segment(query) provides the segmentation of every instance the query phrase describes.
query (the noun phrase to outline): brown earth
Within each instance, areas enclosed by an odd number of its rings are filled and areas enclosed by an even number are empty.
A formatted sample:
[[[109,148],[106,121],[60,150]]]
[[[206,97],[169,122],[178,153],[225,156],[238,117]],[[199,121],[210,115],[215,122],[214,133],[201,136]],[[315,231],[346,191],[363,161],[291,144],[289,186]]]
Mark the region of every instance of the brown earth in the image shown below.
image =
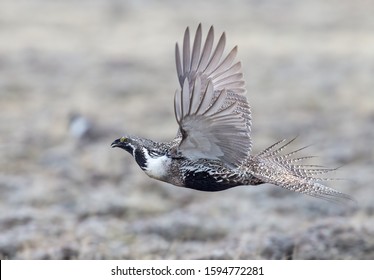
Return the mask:
[[[369,1],[334,0],[286,1],[128,1],[112,0],[52,1],[34,0],[24,1],[2,0],[0,4],[0,257],[12,259],[240,259],[374,259],[374,253],[374,29],[373,4]],[[289,192],[270,185],[238,187],[224,192],[206,193],[180,188],[149,179],[137,166],[128,153],[110,147],[111,142],[123,134],[128,133],[158,140],[172,139],[177,129],[172,106],[174,91],[177,87],[173,54],[175,40],[180,41],[186,25],[194,30],[201,21],[205,32],[212,23],[217,32],[227,31],[228,46],[239,45],[239,57],[243,63],[249,98],[253,113],[253,129],[254,153],[283,138],[299,136],[293,148],[313,144],[304,154],[319,155],[315,163],[333,167],[343,165],[334,176],[345,179],[330,182],[330,186],[354,196],[360,205],[357,211]],[[75,114],[90,122],[90,131],[83,138],[68,124]]]

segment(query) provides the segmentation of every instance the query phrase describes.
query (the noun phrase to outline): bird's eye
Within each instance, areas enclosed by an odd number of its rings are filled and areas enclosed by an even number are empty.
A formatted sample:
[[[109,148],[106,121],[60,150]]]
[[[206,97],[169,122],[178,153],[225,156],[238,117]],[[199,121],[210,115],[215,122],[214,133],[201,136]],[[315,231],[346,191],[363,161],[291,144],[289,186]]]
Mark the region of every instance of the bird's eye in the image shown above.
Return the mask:
[[[120,140],[121,143],[125,142],[127,139],[126,137],[121,137]]]

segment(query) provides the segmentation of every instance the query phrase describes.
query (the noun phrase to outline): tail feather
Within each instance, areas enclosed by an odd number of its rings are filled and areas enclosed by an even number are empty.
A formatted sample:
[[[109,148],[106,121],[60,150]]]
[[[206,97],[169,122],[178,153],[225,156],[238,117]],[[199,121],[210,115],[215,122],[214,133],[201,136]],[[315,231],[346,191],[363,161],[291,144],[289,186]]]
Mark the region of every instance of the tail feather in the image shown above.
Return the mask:
[[[290,164],[290,165],[295,163],[298,162],[306,160],[313,158],[316,158],[316,156],[305,156],[294,158],[290,158],[290,156],[294,153],[290,153],[285,155],[276,157],[275,160],[285,163]],[[317,167],[317,166],[318,165],[308,165],[311,166]],[[318,166],[319,167],[321,167],[322,166]]]
[[[280,153],[292,142],[297,138],[295,138],[277,148],[282,143],[287,140],[282,140],[277,142],[252,158],[253,162],[251,164],[253,170],[251,170],[254,176],[266,183],[270,183],[292,191],[305,194],[314,197],[333,202],[345,204],[350,204],[355,203],[355,200],[350,196],[320,183],[323,181],[334,180],[334,178],[329,178],[317,177],[317,175],[327,174],[328,173],[337,170],[337,168],[329,168],[313,165],[294,164],[307,159],[313,158],[313,156],[305,156],[294,158],[290,157],[307,147],[304,147],[286,154],[280,155]]]
[[[262,152],[259,153],[258,156],[262,156],[266,157],[267,156],[274,151],[274,148],[280,144],[286,141],[286,139],[281,139],[283,140],[280,140],[270,146],[262,151]]]
[[[289,167],[293,172],[302,177],[306,177],[315,178],[312,176],[324,174],[337,170],[337,168],[316,168],[312,169],[303,167],[305,166],[299,165],[290,165]]]

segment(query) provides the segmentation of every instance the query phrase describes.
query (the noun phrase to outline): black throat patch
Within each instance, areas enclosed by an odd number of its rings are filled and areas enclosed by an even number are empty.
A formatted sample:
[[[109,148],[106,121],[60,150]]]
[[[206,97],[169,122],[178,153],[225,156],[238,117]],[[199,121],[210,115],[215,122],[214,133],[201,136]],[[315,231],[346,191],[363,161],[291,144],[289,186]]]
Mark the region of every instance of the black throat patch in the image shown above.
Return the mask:
[[[143,151],[139,150],[141,149],[136,149],[134,155],[134,157],[137,163],[143,171],[144,170],[145,170],[147,166],[147,162],[145,157]]]

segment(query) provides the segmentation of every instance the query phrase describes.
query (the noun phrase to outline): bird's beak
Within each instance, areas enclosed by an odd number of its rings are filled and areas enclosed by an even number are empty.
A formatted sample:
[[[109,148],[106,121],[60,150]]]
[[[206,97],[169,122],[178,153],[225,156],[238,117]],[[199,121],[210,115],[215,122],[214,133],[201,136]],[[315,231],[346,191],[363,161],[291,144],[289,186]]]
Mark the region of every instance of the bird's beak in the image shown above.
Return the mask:
[[[112,148],[120,146],[121,142],[120,139],[116,139],[111,145]]]

